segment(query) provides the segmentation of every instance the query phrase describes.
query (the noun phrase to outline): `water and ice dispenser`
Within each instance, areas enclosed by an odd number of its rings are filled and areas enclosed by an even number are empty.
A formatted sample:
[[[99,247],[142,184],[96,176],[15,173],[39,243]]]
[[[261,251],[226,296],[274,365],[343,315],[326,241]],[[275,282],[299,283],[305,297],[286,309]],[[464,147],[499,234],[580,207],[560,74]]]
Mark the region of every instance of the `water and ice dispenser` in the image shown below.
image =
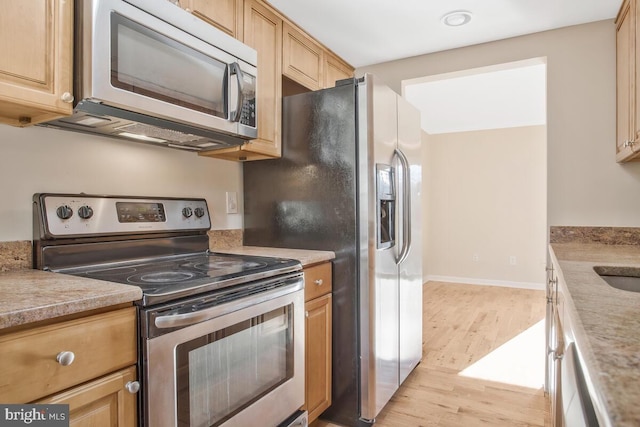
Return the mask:
[[[395,183],[394,174],[394,168],[389,165],[383,164],[376,164],[376,204],[378,221],[377,224],[377,243],[376,247],[379,249],[385,249],[395,246],[395,236],[396,232],[395,228],[396,200],[394,184]]]

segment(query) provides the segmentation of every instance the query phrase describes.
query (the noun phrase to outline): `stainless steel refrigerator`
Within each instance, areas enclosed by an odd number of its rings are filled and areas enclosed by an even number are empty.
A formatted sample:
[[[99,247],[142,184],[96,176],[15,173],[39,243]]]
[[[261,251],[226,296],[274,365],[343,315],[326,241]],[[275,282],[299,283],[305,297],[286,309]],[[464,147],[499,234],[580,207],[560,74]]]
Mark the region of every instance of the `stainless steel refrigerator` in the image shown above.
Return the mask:
[[[244,163],[244,245],[250,245],[335,251],[333,266],[333,346],[332,405],[321,417],[348,426],[369,426],[422,357],[422,343],[421,152],[420,112],[371,74],[362,78],[342,81],[334,88],[285,97],[283,101],[282,135],[283,155],[280,159]]]

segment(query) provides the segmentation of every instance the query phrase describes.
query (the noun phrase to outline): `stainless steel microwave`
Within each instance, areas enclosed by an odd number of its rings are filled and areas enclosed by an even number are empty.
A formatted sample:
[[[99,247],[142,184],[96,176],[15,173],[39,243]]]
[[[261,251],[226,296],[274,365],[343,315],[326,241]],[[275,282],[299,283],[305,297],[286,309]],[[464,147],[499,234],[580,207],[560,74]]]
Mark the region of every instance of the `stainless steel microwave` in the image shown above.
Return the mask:
[[[212,150],[240,144],[257,136],[256,86],[257,80],[257,52],[167,0],[77,0],[75,14],[74,69],[74,95],[69,94],[68,101],[75,103],[73,116],[47,122],[46,126],[91,133],[197,151]]]

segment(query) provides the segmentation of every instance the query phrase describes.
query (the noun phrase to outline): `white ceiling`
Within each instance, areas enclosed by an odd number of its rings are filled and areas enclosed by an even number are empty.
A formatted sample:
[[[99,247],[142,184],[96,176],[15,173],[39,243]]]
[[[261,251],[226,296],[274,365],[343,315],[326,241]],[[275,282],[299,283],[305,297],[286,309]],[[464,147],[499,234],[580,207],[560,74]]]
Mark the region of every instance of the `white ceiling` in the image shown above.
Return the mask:
[[[443,75],[426,77],[403,82],[403,96],[421,111],[421,127],[429,134],[435,134],[540,125],[546,124],[546,64],[541,60],[529,60],[500,66]]]
[[[622,0],[395,0],[268,0],[271,4],[352,65],[356,67],[491,41],[568,26],[614,18]],[[440,21],[442,15],[455,10],[466,10],[474,13],[471,22],[462,27],[445,27]]]

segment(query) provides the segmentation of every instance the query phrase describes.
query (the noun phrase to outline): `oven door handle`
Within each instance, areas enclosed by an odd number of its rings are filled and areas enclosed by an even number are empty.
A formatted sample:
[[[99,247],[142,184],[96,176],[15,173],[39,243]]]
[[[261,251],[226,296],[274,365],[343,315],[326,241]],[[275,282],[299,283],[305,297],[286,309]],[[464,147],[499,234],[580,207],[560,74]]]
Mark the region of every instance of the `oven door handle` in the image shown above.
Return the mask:
[[[160,329],[174,328],[193,325],[205,321],[224,315],[292,293],[304,289],[304,280],[300,277],[286,281],[292,283],[252,295],[198,311],[181,314],[175,314],[156,317],[154,322],[156,327]]]

